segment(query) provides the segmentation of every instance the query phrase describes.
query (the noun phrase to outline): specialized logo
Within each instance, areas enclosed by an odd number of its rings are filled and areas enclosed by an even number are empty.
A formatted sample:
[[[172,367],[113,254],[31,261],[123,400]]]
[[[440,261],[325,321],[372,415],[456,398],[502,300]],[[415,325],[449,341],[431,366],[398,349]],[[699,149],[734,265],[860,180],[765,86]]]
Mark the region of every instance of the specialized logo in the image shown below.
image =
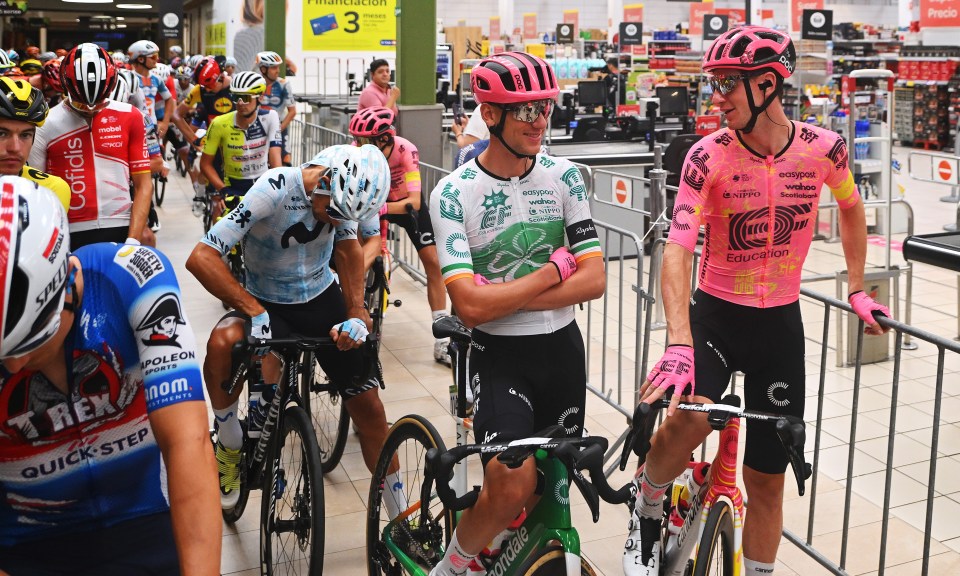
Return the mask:
[[[447,183],[440,194],[440,212],[442,218],[459,223],[463,223],[463,209],[459,199],[460,191],[453,187],[452,183]]]
[[[63,232],[59,228],[54,227],[52,234],[42,255],[51,265],[57,257],[63,244],[64,236]]]
[[[448,237],[445,246],[447,253],[457,258],[464,259],[469,256],[468,247],[468,241],[465,235],[459,232],[455,232]],[[463,242],[463,246],[457,246],[458,242]]]
[[[114,263],[124,268],[134,279],[138,286],[142,287],[153,277],[163,272],[165,268],[158,254],[146,247],[138,246],[122,246],[113,258]]]
[[[158,298],[136,328],[136,332],[150,331],[146,336],[141,337],[141,342],[148,346],[170,346],[181,348],[181,345],[177,342],[178,336],[177,332],[178,326],[186,324],[182,314],[178,297],[174,292],[167,292]]]
[[[672,226],[683,231],[689,230],[695,220],[696,212],[694,207],[688,204],[675,204],[672,220]]]
[[[485,195],[482,204],[481,204],[485,211],[481,219],[481,230],[490,228],[502,225],[506,219],[512,215],[512,207],[507,205],[508,197],[505,193],[499,190],[495,190],[489,195]]]
[[[772,222],[773,230],[770,230],[769,206],[746,212],[734,214],[730,219],[729,250],[749,250],[767,247],[768,240],[772,235],[772,245],[777,246],[790,244],[793,232],[806,228],[809,224],[809,218],[803,218],[812,214],[813,209],[811,203],[789,206],[776,206]]]
[[[847,167],[848,157],[848,153],[845,140],[839,136],[826,156],[833,162],[837,170],[842,170]]]
[[[587,197],[587,193],[582,180],[582,176],[579,170],[575,167],[571,167],[561,176],[561,180],[570,188],[570,195],[575,197],[580,201],[585,201]]]
[[[780,396],[786,396],[789,388],[789,385],[783,382],[776,382],[771,384],[767,391],[768,400],[774,405],[778,407],[784,407],[790,404],[789,398]],[[781,390],[783,393],[778,394]]]
[[[799,136],[802,141],[806,143],[812,143],[819,138],[819,134],[809,128],[803,125],[801,128],[800,136]]]

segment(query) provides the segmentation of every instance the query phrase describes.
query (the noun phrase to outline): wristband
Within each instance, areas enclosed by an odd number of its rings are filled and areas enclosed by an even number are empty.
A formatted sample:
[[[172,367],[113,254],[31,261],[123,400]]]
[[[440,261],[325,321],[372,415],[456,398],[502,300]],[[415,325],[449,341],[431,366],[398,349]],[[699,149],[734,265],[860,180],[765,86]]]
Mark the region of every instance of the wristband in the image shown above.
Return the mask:
[[[554,265],[556,270],[558,274],[558,276],[561,282],[563,281],[563,276],[560,270],[560,269],[559,265],[555,262],[551,260],[550,259],[549,263]]]

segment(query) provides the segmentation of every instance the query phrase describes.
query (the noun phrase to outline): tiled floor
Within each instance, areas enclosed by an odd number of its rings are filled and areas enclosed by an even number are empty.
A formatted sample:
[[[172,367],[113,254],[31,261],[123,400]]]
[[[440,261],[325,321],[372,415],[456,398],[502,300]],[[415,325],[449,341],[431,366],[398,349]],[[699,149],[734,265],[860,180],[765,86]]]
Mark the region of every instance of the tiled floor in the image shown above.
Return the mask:
[[[936,348],[921,341],[918,350],[905,353],[901,364],[890,502],[891,518],[885,549],[887,574],[920,574],[935,394]],[[435,424],[449,445],[455,444],[455,427],[448,413],[449,371],[433,362],[425,289],[402,273],[394,275],[393,297],[403,299],[403,307],[389,309],[382,351],[387,389],[381,393],[391,422],[408,412],[424,415]],[[863,366],[859,396],[846,569],[852,574],[876,574],[881,545],[880,533],[893,373],[893,361]],[[813,545],[833,562],[839,562],[854,386],[854,369],[836,367],[835,339],[831,331],[825,378]],[[946,353],[929,574],[960,574],[960,445],[960,356]],[[610,389],[616,401],[618,381],[623,383],[621,403],[629,406],[635,372],[636,315],[635,264],[628,261],[621,280],[613,275],[608,282],[608,323],[603,323],[603,307],[595,302],[590,315],[578,312],[582,328],[590,327],[590,382],[599,388]],[[351,435],[342,464],[326,477],[326,573],[338,576],[365,575],[364,523],[369,474],[362,462],[355,436]],[[159,210],[163,228],[158,234],[160,247],[177,266],[186,308],[201,348],[223,308],[183,268],[183,263],[201,233],[200,221],[189,213],[192,190],[185,180],[172,176],[164,206]],[[914,275],[912,325],[949,339],[957,336],[957,275],[918,264]],[[620,574],[620,558],[627,515],[625,508],[603,505],[599,524],[591,525],[587,507],[577,498],[574,508],[586,555],[600,576]],[[253,495],[246,515],[235,526],[224,526],[223,574],[257,574],[259,493]],[[914,182],[902,175],[908,200],[916,213],[916,233],[936,232],[955,218],[955,206],[939,202],[948,189]],[[803,301],[808,342],[808,458],[812,455],[817,402],[823,311],[819,303]],[[607,403],[591,395],[587,408],[587,431],[616,438],[625,428],[625,419]],[[811,576],[828,572],[785,539],[779,554],[777,574]],[[844,266],[839,243],[814,243],[804,274],[830,274]],[[811,494],[800,498],[788,484],[785,525],[800,537],[806,536]],[[867,261],[875,266],[884,263],[883,242],[871,241]],[[652,332],[650,357],[655,360],[663,346],[664,331]],[[834,296],[835,284],[831,281],[806,284],[813,290]],[[899,250],[893,252],[893,263],[903,263]],[[613,477],[624,483],[629,474],[619,472]],[[906,151],[899,151],[901,162],[906,165]],[[626,295],[620,315],[620,294]]]

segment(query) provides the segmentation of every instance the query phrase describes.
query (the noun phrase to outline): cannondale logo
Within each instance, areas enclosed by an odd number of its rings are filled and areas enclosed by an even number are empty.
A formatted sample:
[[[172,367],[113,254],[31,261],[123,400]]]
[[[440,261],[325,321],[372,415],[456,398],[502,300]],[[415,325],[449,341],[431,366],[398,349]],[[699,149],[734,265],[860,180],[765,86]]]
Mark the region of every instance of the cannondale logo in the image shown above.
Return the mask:
[[[677,204],[674,209],[672,220],[672,225],[679,230],[685,231],[691,228],[696,212],[694,207],[688,204]]]
[[[771,404],[778,407],[784,407],[790,404],[790,400],[787,398],[777,398],[777,390],[783,390],[785,393],[789,387],[785,382],[776,382],[771,384],[767,391],[767,397]]]
[[[765,207],[756,210],[735,214],[730,218],[730,250],[747,250],[767,247],[767,239],[770,234],[768,219],[769,208]],[[776,206],[773,221],[773,245],[777,246],[788,244],[794,231],[798,231],[808,227],[809,219],[799,219],[812,213],[812,203],[790,206]]]
[[[555,487],[554,492],[557,502],[566,507],[569,503],[569,483],[564,479],[560,479],[557,483]]]
[[[564,429],[567,435],[571,435],[575,433],[579,430],[579,424],[576,424],[571,427],[567,426],[565,422],[567,418],[571,415],[578,414],[580,410],[579,407],[570,407],[564,411],[561,415],[558,420],[558,424],[564,427]]]

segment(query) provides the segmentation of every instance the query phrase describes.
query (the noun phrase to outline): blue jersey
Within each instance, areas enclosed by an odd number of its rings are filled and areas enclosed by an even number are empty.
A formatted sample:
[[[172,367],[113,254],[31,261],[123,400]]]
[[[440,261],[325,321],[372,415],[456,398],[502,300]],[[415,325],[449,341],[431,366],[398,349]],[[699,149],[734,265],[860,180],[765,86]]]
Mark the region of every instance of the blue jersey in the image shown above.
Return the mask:
[[[183,401],[203,401],[204,395],[193,333],[184,314],[177,281],[170,260],[152,248],[105,243],[85,246],[74,253],[82,264],[83,294],[65,345],[70,379],[66,395],[40,372],[0,373],[0,545],[11,546],[18,542],[98,529],[134,518],[168,510],[165,470],[147,414]]]
[[[282,120],[286,114],[288,107],[295,106],[295,102],[293,98],[293,92],[288,82],[278,80],[270,84],[267,90],[261,98],[261,108],[269,110],[275,110]]]
[[[158,106],[163,107],[168,99],[172,97],[167,86],[156,76],[149,73],[145,76],[136,75],[140,78],[141,84],[141,88],[146,106],[147,113],[150,117],[153,123],[156,124],[158,117],[156,110]]]
[[[357,238],[357,223],[346,221],[335,227],[317,220],[313,215],[310,197],[304,189],[301,169],[297,167],[281,167],[268,170],[247,192],[238,206],[211,228],[202,241],[225,255],[233,246],[242,241],[247,291],[259,299],[280,304],[304,303],[311,300],[328,288],[335,279],[328,266],[335,239]]]

